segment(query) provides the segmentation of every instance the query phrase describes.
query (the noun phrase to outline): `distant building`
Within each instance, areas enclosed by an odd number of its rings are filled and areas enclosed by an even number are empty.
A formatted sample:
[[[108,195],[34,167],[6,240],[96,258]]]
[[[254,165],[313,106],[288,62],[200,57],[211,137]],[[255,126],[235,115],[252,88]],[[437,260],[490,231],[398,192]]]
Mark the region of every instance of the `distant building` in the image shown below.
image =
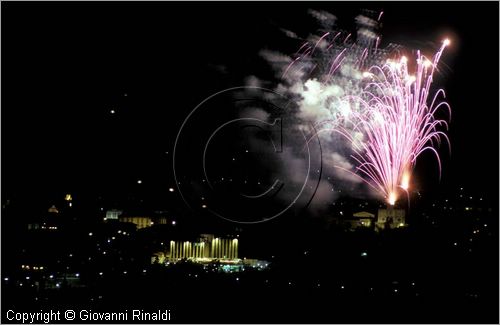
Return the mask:
[[[60,229],[62,223],[64,219],[62,218],[60,213],[56,206],[52,205],[48,210],[47,213],[37,220],[27,223],[27,229],[31,231],[36,231],[43,230],[52,231]]]
[[[120,215],[117,219],[121,222],[132,223],[136,225],[138,230],[139,229],[140,229],[152,226],[154,223],[150,217],[140,216],[130,216]]]
[[[238,250],[239,240],[236,238],[228,238],[216,237],[212,234],[201,234],[196,241],[170,241],[170,245],[168,250],[153,254],[151,258],[151,263],[156,264],[164,264],[175,263],[182,260],[188,260],[192,262],[203,264],[207,264],[215,262],[219,270],[225,272],[233,272],[244,271],[246,267],[262,270],[268,268],[269,262],[262,260],[242,258],[241,260],[238,256]]]
[[[371,227],[374,223],[375,219],[375,215],[369,212],[363,211],[362,212],[354,213],[353,215],[353,219],[357,221],[357,227]]]
[[[119,222],[132,223],[136,225],[137,229],[141,229],[153,226],[154,225],[167,225],[168,221],[167,217],[163,216],[138,216],[128,215],[121,213],[117,218]],[[106,215],[105,220],[117,220],[113,218],[109,218]]]
[[[106,211],[106,215],[104,219],[105,221],[110,220],[118,220],[120,215],[124,212],[123,211],[114,209],[113,209]]]
[[[157,210],[152,213],[153,217],[153,220],[154,224],[160,225],[164,225],[168,224],[168,222],[169,218],[166,216],[170,216],[169,212],[167,211]]]
[[[230,260],[238,258],[238,239],[234,238],[233,239],[227,238],[216,238],[212,235],[205,234],[200,236],[199,241],[195,242],[183,241],[185,242],[177,241],[171,241],[169,251],[167,255],[169,259],[174,260],[186,258],[191,259],[225,259]]]
[[[358,229],[359,228],[368,228],[372,227],[375,223],[375,215],[369,212],[363,211],[362,212],[358,212],[353,214],[352,217],[342,219],[342,221],[343,225],[349,229],[354,230]]]
[[[164,225],[168,224],[168,220],[167,217],[163,216],[159,216],[155,218],[154,219],[154,224],[163,225]]]
[[[134,207],[130,208],[130,207],[123,210],[125,211],[115,209],[109,210],[106,213],[105,221],[110,221],[114,220],[120,222],[127,223],[131,223],[136,225],[137,229],[142,229],[158,225],[168,225],[171,217],[167,211],[154,211],[146,209]]]
[[[152,262],[156,262],[163,263],[167,261],[175,262],[182,259],[187,259],[198,262],[209,262],[213,260],[222,260],[229,261],[238,259],[238,238],[225,238],[215,237],[211,234],[201,234],[197,241],[177,241],[171,240],[168,251],[156,253],[152,258]]]
[[[55,207],[57,206],[53,205],[48,209],[49,214],[50,213],[58,214],[59,212],[59,210]]]
[[[68,193],[67,195],[66,193],[64,200],[65,200],[68,207],[71,208],[73,204],[72,202],[73,198],[72,200],[72,195]]]
[[[378,215],[376,225],[377,229],[384,229],[388,228],[391,229],[404,227],[406,226],[405,213],[405,209],[398,209],[390,208],[388,209],[378,209]]]

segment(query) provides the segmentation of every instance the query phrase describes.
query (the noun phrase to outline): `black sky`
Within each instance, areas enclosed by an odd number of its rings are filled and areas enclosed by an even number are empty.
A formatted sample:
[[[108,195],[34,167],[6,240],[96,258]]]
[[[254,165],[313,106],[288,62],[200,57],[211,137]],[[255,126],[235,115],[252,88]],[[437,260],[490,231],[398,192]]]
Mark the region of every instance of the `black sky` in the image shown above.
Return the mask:
[[[423,186],[428,192],[463,184],[496,198],[498,189],[498,3],[434,3],[357,3],[158,3],[58,3],[2,2],[2,190],[4,198],[45,198],[67,192],[123,197],[137,190],[137,180],[141,179],[146,192],[161,201],[173,184],[171,154],[175,135],[185,117],[194,106],[209,95],[226,87],[242,85],[246,75],[269,75],[269,68],[258,55],[260,49],[267,48],[289,53],[299,46],[279,32],[280,26],[306,36],[317,28],[307,13],[308,8],[327,10],[337,16],[341,27],[354,30],[354,17],[364,8],[384,10],[382,34],[385,43],[394,42],[413,47],[425,47],[449,35],[453,42],[442,59],[450,68],[443,71],[443,81],[453,112],[450,133],[452,148],[451,158],[443,149],[443,179],[438,184],[436,164],[428,157],[422,157],[417,166]]]

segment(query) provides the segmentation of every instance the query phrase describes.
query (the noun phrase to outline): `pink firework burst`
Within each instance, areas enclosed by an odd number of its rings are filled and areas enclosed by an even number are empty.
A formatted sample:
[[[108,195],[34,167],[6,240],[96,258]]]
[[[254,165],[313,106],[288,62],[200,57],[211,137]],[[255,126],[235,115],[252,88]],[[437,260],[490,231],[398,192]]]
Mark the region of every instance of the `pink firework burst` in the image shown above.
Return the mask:
[[[446,39],[431,61],[417,51],[415,74],[409,73],[408,60],[404,56],[397,60],[389,60],[381,66],[374,66],[362,75],[367,79],[367,86],[361,95],[348,95],[343,99],[345,105],[358,105],[362,109],[352,111],[348,118],[349,127],[340,125],[334,129],[348,139],[352,146],[353,153],[351,156],[356,162],[355,174],[359,176],[369,185],[385,198],[388,204],[394,205],[402,191],[408,193],[412,172],[418,156],[428,150],[435,154],[441,174],[441,162],[436,148],[444,138],[449,146],[449,139],[442,129],[448,129],[448,123],[444,120],[435,118],[435,113],[441,108],[446,108],[451,117],[451,108],[445,100],[445,92],[441,88],[431,95],[431,86],[438,63],[445,47],[450,43]]]

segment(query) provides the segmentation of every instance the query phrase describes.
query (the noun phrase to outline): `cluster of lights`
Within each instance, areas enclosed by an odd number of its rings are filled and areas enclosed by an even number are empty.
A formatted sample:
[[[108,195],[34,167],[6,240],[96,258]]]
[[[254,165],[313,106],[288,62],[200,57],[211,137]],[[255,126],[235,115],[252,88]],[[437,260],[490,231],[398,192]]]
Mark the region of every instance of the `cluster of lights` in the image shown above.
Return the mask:
[[[59,228],[56,226],[41,226],[41,229],[53,230],[57,230]]]
[[[36,271],[40,270],[44,270],[44,267],[42,266],[34,266],[30,267],[30,265],[21,265],[21,268],[25,270],[29,270],[31,269]]]

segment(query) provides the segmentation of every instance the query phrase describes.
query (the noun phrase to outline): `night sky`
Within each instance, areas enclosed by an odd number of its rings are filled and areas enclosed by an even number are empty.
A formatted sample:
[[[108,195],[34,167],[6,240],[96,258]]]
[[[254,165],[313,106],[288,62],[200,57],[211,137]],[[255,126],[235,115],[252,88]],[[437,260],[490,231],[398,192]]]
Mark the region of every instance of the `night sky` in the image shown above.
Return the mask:
[[[268,65],[258,54],[261,49],[279,50],[283,53],[293,53],[301,43],[286,38],[278,29],[286,28],[306,37],[317,29],[307,13],[308,8],[330,11],[338,17],[340,28],[355,31],[354,18],[364,8],[384,11],[382,31],[383,45],[391,42],[423,48],[448,36],[453,41],[441,60],[449,66],[436,81],[445,88],[453,113],[449,135],[453,152],[449,157],[445,146],[440,151],[443,158],[443,177],[439,183],[436,162],[425,154],[418,162],[416,171],[422,190],[432,193],[464,185],[475,191],[496,198],[498,190],[498,3],[321,3],[245,3],[237,4],[215,3],[56,3],[44,4],[2,3],[2,64],[3,68],[2,115],[2,196],[23,205],[46,209],[49,200],[69,192],[92,201],[101,196],[119,202],[140,191],[156,206],[169,205],[168,188],[174,186],[171,157],[175,136],[184,118],[202,100],[220,89],[242,85],[249,74],[264,77],[272,74]]]
[[[172,309],[173,322],[378,323],[498,323],[498,211],[499,159],[498,2],[288,2],[205,3],[191,2],[2,2],[2,259],[2,310],[31,311],[79,307],[96,311],[117,311],[121,308]],[[331,153],[320,156],[314,141],[313,163],[307,184],[300,178],[306,159],[299,151],[297,125],[306,126],[298,104],[283,119],[285,143],[280,161],[267,141],[279,133],[239,125],[215,139],[207,160],[213,188],[203,184],[201,165],[202,148],[213,129],[235,116],[263,114],[269,123],[276,115],[265,115],[258,104],[282,114],[281,102],[251,100],[268,98],[247,89],[210,102],[183,131],[176,154],[179,179],[174,179],[173,162],[174,143],[185,119],[199,103],[221,90],[249,84],[252,76],[264,81],[265,88],[277,89],[277,68],[264,57],[263,49],[291,56],[310,36],[323,34],[309,9],[336,15],[336,30],[355,33],[357,15],[383,11],[380,48],[401,44],[405,56],[416,48],[431,57],[448,37],[451,41],[440,60],[431,91],[443,86],[452,110],[450,128],[451,156],[445,144],[438,149],[443,164],[440,180],[436,159],[429,151],[419,156],[409,187],[408,201],[399,196],[393,210],[383,199],[375,199],[363,182],[334,180],[332,152],[353,147],[346,141],[324,140]],[[212,252],[204,259],[172,258],[171,241],[214,244],[220,238],[238,240],[238,259],[221,258]],[[280,177],[279,191],[257,197],[269,180]],[[104,218],[111,208],[123,211],[117,221]],[[269,216],[288,204],[292,208],[270,222]],[[235,262],[242,264],[235,273],[223,269]],[[304,184],[305,193],[297,198],[292,190]],[[189,209],[180,196],[180,188],[187,199],[196,209]],[[245,266],[256,260],[265,263],[265,268]],[[319,116],[323,107],[304,105]],[[289,38],[283,30],[294,31],[300,39]],[[222,219],[208,213],[213,210],[222,211]],[[249,223],[224,221],[224,216]],[[222,299],[211,299],[214,292]]]

